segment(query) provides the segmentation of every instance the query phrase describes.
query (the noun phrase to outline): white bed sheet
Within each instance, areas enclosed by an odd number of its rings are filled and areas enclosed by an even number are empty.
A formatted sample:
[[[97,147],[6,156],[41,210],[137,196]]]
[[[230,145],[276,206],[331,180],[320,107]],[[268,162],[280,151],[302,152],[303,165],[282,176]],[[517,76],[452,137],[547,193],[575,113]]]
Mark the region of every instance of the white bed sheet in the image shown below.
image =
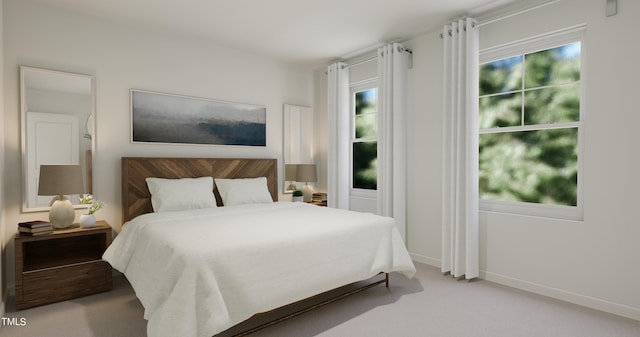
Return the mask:
[[[233,326],[260,312],[264,312],[346,284],[367,279],[381,272],[400,272],[411,278],[415,269],[392,218],[315,206],[303,203],[278,202],[271,204],[247,205],[177,212],[146,214],[131,220],[104,253],[103,258],[127,277],[144,307],[149,336],[212,336]]]

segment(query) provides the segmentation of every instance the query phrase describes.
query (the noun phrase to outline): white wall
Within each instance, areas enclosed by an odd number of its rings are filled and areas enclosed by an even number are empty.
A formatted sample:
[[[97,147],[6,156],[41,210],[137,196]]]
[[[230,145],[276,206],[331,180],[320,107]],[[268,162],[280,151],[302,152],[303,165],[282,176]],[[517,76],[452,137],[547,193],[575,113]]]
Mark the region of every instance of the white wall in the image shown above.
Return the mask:
[[[313,72],[314,84],[314,124],[315,128],[314,133],[315,140],[314,143],[314,159],[316,164],[318,180],[314,187],[316,191],[327,192],[327,169],[328,133],[328,103],[327,90],[328,85],[326,72],[326,68],[318,68]]]
[[[13,237],[16,223],[22,220],[47,217],[47,213],[21,213],[21,157],[20,148],[19,65],[96,75],[96,149],[94,167],[94,193],[96,198],[106,203],[106,207],[97,214],[97,218],[107,220],[117,231],[121,225],[121,202],[120,157],[125,156],[145,156],[266,157],[282,160],[283,142],[283,103],[313,106],[313,71],[272,59],[228,48],[209,42],[163,32],[156,32],[144,27],[134,27],[56,10],[20,0],[5,0],[4,16],[5,26],[4,72],[5,115],[4,131],[6,166],[5,185],[6,199],[4,203],[7,225],[4,232],[6,267],[10,287],[13,283]],[[129,92],[131,88],[160,92],[263,105],[267,106],[267,147],[208,146],[202,145],[152,145],[130,143],[130,113]],[[279,186],[282,186],[282,172],[279,172]]]
[[[583,84],[586,88],[585,116],[584,189],[584,221],[577,222],[485,212],[481,213],[481,276],[486,279],[640,320],[640,243],[640,225],[635,209],[640,202],[640,159],[638,155],[640,117],[637,100],[640,51],[636,36],[640,27],[636,18],[640,11],[640,2],[633,0],[618,0],[618,15],[605,18],[604,1],[565,0],[556,4],[481,27],[481,49],[583,23],[588,24],[583,50],[585,57]],[[441,213],[442,99],[442,43],[437,32],[414,39],[404,44],[414,51],[414,67],[409,73],[409,131],[408,246],[415,260],[439,266],[440,258]]]
[[[441,213],[442,203],[441,197],[442,187],[442,117],[442,52],[442,43],[438,32],[405,42],[405,46],[413,51],[413,68],[407,72],[408,81],[407,88],[408,93],[407,140],[407,232],[406,236],[407,246],[415,261],[440,266]]]

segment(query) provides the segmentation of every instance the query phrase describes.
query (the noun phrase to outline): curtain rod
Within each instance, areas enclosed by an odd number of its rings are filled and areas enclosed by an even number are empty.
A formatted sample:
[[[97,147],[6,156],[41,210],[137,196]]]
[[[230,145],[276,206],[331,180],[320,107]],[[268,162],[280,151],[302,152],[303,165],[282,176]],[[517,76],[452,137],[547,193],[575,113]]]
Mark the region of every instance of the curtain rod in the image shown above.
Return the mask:
[[[533,5],[511,12],[480,22],[476,25],[479,27],[505,19],[518,15],[526,13],[533,10],[560,2],[560,0],[550,0],[537,4]],[[441,33],[440,36],[441,40],[444,36],[444,33]]]
[[[373,61],[378,59],[378,56],[376,55],[360,61],[349,64],[342,66],[342,69],[346,69],[355,66]]]
[[[363,60],[359,61],[349,64],[343,66],[342,69],[347,69],[351,67],[366,63],[376,60],[378,59],[377,53],[376,55]],[[412,50],[405,48],[403,48],[403,49],[411,55],[412,54]]]

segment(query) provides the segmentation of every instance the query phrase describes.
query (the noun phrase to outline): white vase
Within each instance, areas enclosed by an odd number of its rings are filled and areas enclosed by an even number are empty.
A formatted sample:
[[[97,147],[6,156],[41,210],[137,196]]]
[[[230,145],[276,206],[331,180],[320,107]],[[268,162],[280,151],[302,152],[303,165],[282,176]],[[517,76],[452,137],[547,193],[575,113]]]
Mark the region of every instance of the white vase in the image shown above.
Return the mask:
[[[82,227],[91,227],[95,226],[96,220],[96,219],[94,214],[82,214],[81,216],[80,214],[79,222]]]

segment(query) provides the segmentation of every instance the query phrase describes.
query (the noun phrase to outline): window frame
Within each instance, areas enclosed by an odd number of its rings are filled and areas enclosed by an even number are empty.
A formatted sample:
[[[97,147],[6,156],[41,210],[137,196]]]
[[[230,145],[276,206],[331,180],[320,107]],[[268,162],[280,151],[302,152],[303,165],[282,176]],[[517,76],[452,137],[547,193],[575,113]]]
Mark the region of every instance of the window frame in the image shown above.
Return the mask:
[[[584,217],[584,198],[585,192],[583,183],[585,174],[584,159],[585,155],[584,146],[586,113],[587,109],[585,97],[586,79],[586,57],[585,24],[564,29],[480,50],[480,65],[502,59],[519,55],[524,55],[574,42],[581,42],[580,65],[580,109],[579,120],[575,122],[566,122],[550,124],[526,125],[479,130],[480,134],[496,132],[526,131],[562,128],[577,128],[578,141],[577,148],[578,156],[577,169],[578,173],[577,182],[577,206],[570,206],[524,202],[490,200],[480,199],[480,211],[495,212],[577,221],[582,221]]]
[[[350,95],[350,110],[349,149],[349,185],[350,195],[353,196],[373,199],[377,197],[377,189],[372,189],[354,188],[353,165],[353,144],[357,142],[378,142],[378,125],[379,127],[378,118],[378,97],[379,91],[377,78],[371,78],[351,84],[349,89]],[[376,136],[374,137],[355,138],[356,119],[355,106],[355,93],[364,91],[376,88]]]

